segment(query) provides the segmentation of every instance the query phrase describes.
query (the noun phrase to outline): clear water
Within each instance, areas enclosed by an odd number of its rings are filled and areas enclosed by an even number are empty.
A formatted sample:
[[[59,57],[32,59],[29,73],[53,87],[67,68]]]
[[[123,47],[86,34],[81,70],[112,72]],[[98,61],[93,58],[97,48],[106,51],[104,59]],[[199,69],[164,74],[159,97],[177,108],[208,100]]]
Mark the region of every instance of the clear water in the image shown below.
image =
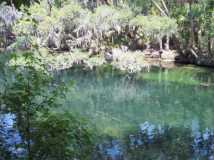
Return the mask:
[[[120,160],[117,156],[122,155],[121,151],[124,146],[120,148],[120,143],[113,140],[118,140],[125,139],[126,147],[126,159],[135,160],[141,160],[142,156],[146,159],[189,159],[191,153],[191,159],[214,159],[214,70],[190,66],[180,66],[172,69],[168,69],[154,68],[149,71],[144,71],[137,74],[127,74],[112,70],[111,68],[97,69],[93,71],[86,71],[78,69],[67,70],[59,74],[58,79],[67,82],[74,79],[75,83],[69,90],[60,110],[64,110],[79,114],[83,116],[91,122],[96,128],[99,134],[112,137],[113,141],[103,145],[111,147],[101,147],[104,153],[109,153],[111,159]],[[164,137],[160,132],[164,131]]]
[[[149,71],[145,71],[135,74],[122,73],[107,67],[96,69],[92,71],[88,71],[81,69],[73,69],[64,71],[56,74],[56,81],[63,81],[68,84],[73,79],[74,85],[70,86],[65,98],[61,102],[62,106],[58,108],[58,111],[64,111],[78,114],[86,118],[92,124],[97,136],[97,145],[94,153],[92,153],[92,160],[188,160],[214,160],[214,70],[206,68],[201,68],[193,66],[179,66],[172,69],[153,68]],[[12,124],[13,114],[0,117],[0,121],[4,123],[3,128],[8,137],[5,137],[5,142],[9,145],[15,141],[21,141],[17,132],[11,135],[9,133]],[[9,148],[14,154],[21,155],[25,151],[11,147]]]
[[[64,108],[72,112],[76,112],[90,119],[97,127],[102,132],[114,136],[121,136],[125,134],[125,132],[133,129],[146,121],[155,124],[184,127],[197,127],[202,130],[206,128],[214,128],[214,70],[202,68],[197,68],[190,66],[184,66],[171,69],[162,69],[158,68],[154,69],[149,72],[146,71],[135,75],[124,74],[108,69],[98,69],[94,71],[68,70],[64,72],[59,78],[66,82],[67,81],[74,80],[75,84],[67,94],[67,97],[65,101]]]

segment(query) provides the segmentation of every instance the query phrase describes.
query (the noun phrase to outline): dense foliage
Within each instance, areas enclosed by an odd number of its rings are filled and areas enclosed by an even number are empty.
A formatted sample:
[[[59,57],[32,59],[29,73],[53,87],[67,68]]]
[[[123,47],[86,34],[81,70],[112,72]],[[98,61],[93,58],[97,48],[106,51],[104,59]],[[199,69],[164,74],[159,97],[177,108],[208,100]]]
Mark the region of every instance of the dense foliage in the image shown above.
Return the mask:
[[[140,40],[149,48],[152,44],[155,49],[155,43],[159,43],[159,50],[172,48],[178,50],[182,53],[191,53],[197,57],[200,54],[207,54],[211,55],[213,51],[213,24],[213,0],[197,1],[182,1],[154,0],[150,1],[146,0],[138,1],[139,0],[121,2],[117,1],[106,1],[106,4],[102,1],[94,3],[90,0],[78,3],[72,0],[68,1],[47,1],[43,0],[38,3],[34,1],[29,2],[30,7],[22,7],[22,16],[13,27],[13,32],[17,37],[17,41],[23,41],[23,36],[33,44],[24,44],[25,48],[30,48],[31,45],[45,46],[52,49],[61,50],[71,50],[77,47],[97,53],[117,45],[127,45],[129,48],[136,49],[136,43]],[[9,17],[6,15],[1,14],[1,17]],[[9,8],[7,6],[1,8]],[[8,12],[8,15],[13,15]],[[13,21],[11,18],[10,23]],[[99,4],[105,4],[103,6]]]
[[[25,63],[21,66],[16,64],[16,59],[21,56],[16,56],[12,59],[9,58],[3,69],[1,73],[1,90],[0,95],[1,105],[0,116],[9,115],[9,121],[13,122],[10,132],[7,128],[3,127],[0,133],[0,138],[2,135],[0,150],[1,156],[13,158],[12,159],[24,157],[24,159],[32,160],[47,159],[57,160],[60,159],[64,160],[69,159],[87,159],[93,148],[91,131],[86,123],[80,118],[76,117],[69,113],[55,113],[53,109],[60,105],[56,102],[64,97],[65,85],[57,85],[50,76],[38,58],[29,53],[25,53],[24,56]],[[8,120],[4,122],[2,119],[0,125],[8,124]],[[7,140],[12,137],[13,137],[13,142]],[[8,137],[3,136],[5,133]]]
[[[146,9],[146,13],[153,12],[153,14],[166,15],[172,18],[176,19],[178,26],[178,35],[177,39],[179,40],[179,49],[185,50],[199,54],[213,54],[214,50],[213,43],[213,27],[214,19],[213,21],[214,13],[214,0],[203,0],[199,1],[189,0],[191,1],[183,0],[151,0],[150,2],[147,0],[137,1],[139,0],[135,0],[129,3],[139,4],[137,5],[140,6],[139,3],[142,5],[142,10],[144,10],[146,5],[143,4],[146,3],[151,7]],[[155,14],[154,12],[154,8],[156,8]]]
[[[46,69],[40,58],[34,56],[41,48],[50,53],[70,52],[80,57],[80,52],[74,52],[77,50],[86,55],[90,58],[96,55],[105,58],[106,62],[112,62],[113,50],[120,48],[117,52],[116,61],[121,62],[120,66],[131,66],[131,69],[136,68],[130,65],[136,64],[139,69],[138,63],[142,63],[138,55],[156,52],[158,59],[164,51],[170,54],[175,52],[169,52],[172,50],[189,59],[201,59],[208,63],[212,60],[214,65],[214,0],[95,0],[0,0],[0,52],[10,57],[11,52],[21,53],[26,51],[31,53],[25,54],[19,54],[7,60],[0,58],[4,62],[0,64],[1,73],[0,71],[0,116],[10,114],[12,121],[12,131],[19,136],[20,142],[12,144],[6,144],[3,128],[3,124],[0,123],[0,154],[4,159],[17,158],[17,152],[22,152],[23,159],[33,160],[42,159],[46,160],[71,159],[88,159],[93,148],[92,137],[92,133],[87,124],[82,119],[71,114],[59,113],[55,113],[58,100],[63,99],[63,95],[66,87],[56,85],[50,74]],[[136,51],[138,54],[133,55],[126,52],[130,50]],[[129,56],[119,58],[118,54]],[[16,62],[21,59],[23,64]],[[80,60],[76,63],[85,63]],[[92,59],[93,62],[98,59]]]

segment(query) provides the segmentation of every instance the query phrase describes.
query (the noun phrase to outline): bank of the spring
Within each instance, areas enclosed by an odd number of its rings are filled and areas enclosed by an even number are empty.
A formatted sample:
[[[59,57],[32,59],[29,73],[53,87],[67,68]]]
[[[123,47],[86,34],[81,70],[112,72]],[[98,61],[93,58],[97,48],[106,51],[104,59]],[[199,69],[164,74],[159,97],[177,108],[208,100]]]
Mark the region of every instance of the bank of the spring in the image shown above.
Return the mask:
[[[114,48],[116,49],[113,49],[111,54],[109,53],[102,54],[91,57],[89,53],[77,50],[73,52],[66,52],[58,54],[45,54],[46,52],[45,51],[41,51],[41,56],[45,62],[48,66],[50,70],[63,70],[68,69],[74,67],[80,67],[91,70],[97,67],[100,67],[108,65],[115,69],[119,69],[119,70],[131,73],[139,72],[143,70],[145,70],[149,71],[151,67],[155,66],[160,67],[167,68],[171,68],[176,66],[175,60],[176,54],[177,56],[176,51],[165,51],[161,54],[157,51],[153,51],[153,53],[152,53],[145,51],[123,51],[118,48]]]

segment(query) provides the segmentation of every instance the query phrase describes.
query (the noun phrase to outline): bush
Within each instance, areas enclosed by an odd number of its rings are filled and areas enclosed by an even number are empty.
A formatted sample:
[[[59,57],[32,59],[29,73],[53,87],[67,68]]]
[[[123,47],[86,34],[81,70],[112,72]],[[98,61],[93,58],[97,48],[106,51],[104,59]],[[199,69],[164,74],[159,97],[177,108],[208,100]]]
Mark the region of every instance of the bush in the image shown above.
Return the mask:
[[[32,139],[33,143],[32,148],[33,157],[36,159],[44,159],[59,160],[75,159],[84,160],[89,159],[93,150],[92,134],[89,128],[85,122],[78,118],[73,116],[72,114],[66,113],[56,114],[58,113],[46,114],[41,118],[37,122],[34,127],[34,131],[32,134]]]

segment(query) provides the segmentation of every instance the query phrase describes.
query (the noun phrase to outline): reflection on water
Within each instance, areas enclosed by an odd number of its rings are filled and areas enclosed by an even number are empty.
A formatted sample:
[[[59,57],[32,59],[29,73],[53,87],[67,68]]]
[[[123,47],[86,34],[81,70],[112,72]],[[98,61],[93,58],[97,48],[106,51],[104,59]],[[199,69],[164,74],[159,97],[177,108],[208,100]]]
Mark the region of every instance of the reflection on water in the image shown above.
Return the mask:
[[[19,146],[22,142],[21,136],[20,135],[18,131],[13,126],[13,125],[15,122],[15,116],[12,114],[1,114],[0,117],[0,142],[3,149],[4,147],[6,151],[10,154],[12,155],[10,156],[15,158],[25,154],[24,153],[25,151],[20,147]],[[1,156],[0,158],[1,160]]]
[[[75,85],[70,88],[62,105],[58,110],[60,111],[64,110],[80,114],[90,121],[96,128],[101,139],[95,148],[95,152],[92,157],[93,160],[186,160],[214,160],[214,85],[214,72],[210,70],[186,66],[168,70],[157,68],[150,71],[136,74],[127,74],[118,72],[108,68],[100,69],[93,71],[87,71],[76,69],[65,71],[56,77],[60,81],[62,80],[66,82],[74,79]],[[14,156],[23,155],[24,151],[18,147],[21,142],[21,138],[16,129],[13,128],[14,119],[14,115],[6,114],[0,117],[1,134],[0,141]]]
[[[183,160],[190,159],[194,160],[199,159],[203,159],[214,160],[214,130],[207,129],[203,132],[187,129],[189,128],[180,128],[165,126],[159,126],[161,125],[156,126],[148,122],[144,122],[146,123],[141,124],[137,133],[129,135],[126,144],[122,144],[121,142],[114,140],[110,140],[101,145],[98,145],[97,150],[97,154],[94,155],[101,155],[96,157],[97,160],[100,159],[123,160],[125,159],[136,160],[140,160],[143,156],[145,160],[146,159],[164,159],[162,160],[171,159],[178,159]]]
[[[125,159],[136,160],[141,160],[142,156],[148,159],[213,159],[213,147],[214,111],[214,101],[213,97],[214,93],[214,71],[202,68],[193,68],[190,66],[185,66],[167,70],[158,68],[154,69],[150,72],[145,72],[133,75],[122,74],[110,69],[98,70],[91,72],[75,70],[67,70],[58,78],[64,81],[75,80],[75,87],[67,94],[67,98],[64,105],[66,110],[79,113],[89,119],[96,126],[100,133],[113,138],[98,146],[98,153],[102,153],[104,159],[110,155],[114,159],[123,159],[125,154]]]
[[[165,125],[181,127],[191,127],[194,120],[197,121],[199,129],[214,128],[214,101],[213,97],[214,93],[214,72],[207,70],[198,68],[194,69],[186,67],[179,67],[176,69],[168,70],[156,69],[148,73],[140,73],[136,75],[124,75],[112,70],[97,70],[93,72],[74,70],[70,70],[63,73],[63,76],[59,76],[65,81],[74,80],[76,85],[68,92],[64,108],[73,112],[77,112],[90,119],[102,133],[117,137],[125,135],[124,133],[138,127],[142,123],[147,121],[156,125]]]

